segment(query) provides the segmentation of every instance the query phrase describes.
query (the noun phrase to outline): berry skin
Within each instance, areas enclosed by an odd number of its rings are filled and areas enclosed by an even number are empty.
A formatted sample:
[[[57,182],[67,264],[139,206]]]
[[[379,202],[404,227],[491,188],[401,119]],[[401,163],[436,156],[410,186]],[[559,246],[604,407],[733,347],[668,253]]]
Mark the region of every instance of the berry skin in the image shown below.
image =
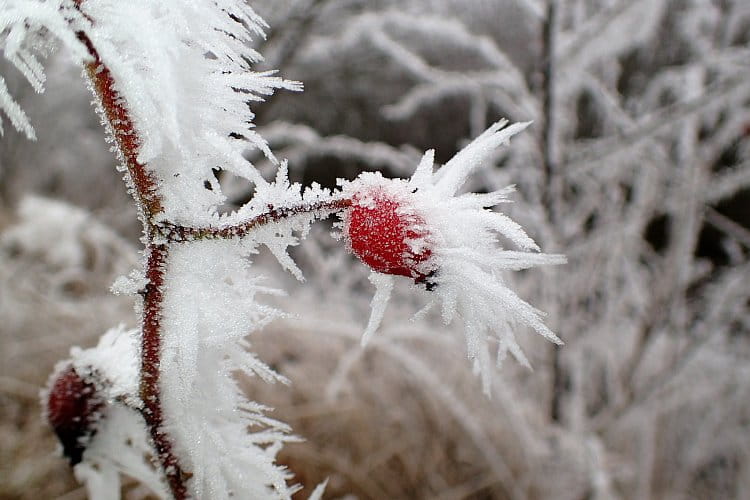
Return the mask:
[[[412,278],[419,283],[424,282],[431,273],[425,273],[424,264],[430,257],[432,253],[428,246],[416,249],[410,244],[421,239],[426,241],[429,236],[423,219],[418,215],[403,209],[405,204],[381,186],[374,186],[365,191],[354,196],[346,217],[346,231],[351,250],[358,258],[372,269],[380,273],[404,276]]]
[[[50,386],[46,402],[46,413],[47,419],[61,442],[64,455],[69,458],[72,466],[80,462],[86,447],[87,440],[91,438],[96,430],[96,423],[100,420],[104,402],[97,392],[95,385],[90,380],[86,380],[78,374],[73,366],[68,366],[57,374]]]

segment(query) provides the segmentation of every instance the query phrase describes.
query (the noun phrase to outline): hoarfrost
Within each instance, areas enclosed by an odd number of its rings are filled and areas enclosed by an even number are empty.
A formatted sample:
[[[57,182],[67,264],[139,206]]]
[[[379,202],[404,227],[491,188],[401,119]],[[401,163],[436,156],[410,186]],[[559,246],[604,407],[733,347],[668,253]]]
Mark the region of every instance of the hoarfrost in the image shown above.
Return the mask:
[[[213,168],[220,167],[259,185],[267,183],[242,154],[249,144],[261,150],[272,160],[276,161],[263,139],[251,129],[253,116],[247,101],[259,101],[279,88],[300,90],[300,84],[274,76],[272,72],[253,72],[250,65],[263,58],[248,46],[253,38],[263,36],[264,23],[248,5],[231,0],[213,0],[209,2],[154,2],[138,0],[126,4],[108,1],[84,2],[77,9],[71,1],[7,0],[3,5],[0,30],[9,29],[3,48],[5,56],[20,70],[38,91],[42,90],[43,77],[42,68],[33,52],[45,54],[52,38],[59,40],[71,53],[75,61],[81,64],[90,60],[86,46],[76,37],[75,32],[85,33],[112,75],[118,94],[128,105],[128,110],[141,143],[137,159],[155,173],[165,204],[163,217],[177,223],[215,223],[217,216],[216,208],[226,200],[214,178]],[[7,113],[15,127],[32,137],[34,132],[26,116],[10,95],[4,81],[0,79],[0,109]],[[206,181],[212,185],[211,191],[203,186]]]
[[[502,213],[488,210],[493,206],[506,201],[507,195],[513,191],[512,186],[488,194],[478,195],[474,193],[456,194],[472,173],[487,163],[496,148],[507,143],[511,137],[526,128],[530,123],[508,124],[507,120],[501,120],[490,127],[437,171],[433,170],[434,151],[427,151],[410,180],[386,179],[378,173],[364,173],[357,180],[343,184],[343,191],[351,196],[372,191],[374,187],[388,192],[389,199],[399,200],[401,212],[413,211],[423,220],[427,236],[411,245],[429,248],[431,253],[429,260],[416,266],[420,273],[426,274],[431,289],[428,307],[433,303],[441,302],[444,321],[448,324],[457,317],[464,323],[468,356],[481,376],[485,393],[490,394],[492,362],[488,347],[491,342],[498,342],[498,363],[508,351],[524,366],[529,364],[515,338],[514,330],[519,324],[528,327],[555,344],[563,343],[542,321],[542,313],[517,296],[504,282],[502,271],[524,269],[541,265],[564,264],[565,256],[538,253],[539,247],[518,224]],[[379,325],[393,286],[393,277],[373,274],[370,279],[377,289],[372,305],[372,313],[361,343],[366,344]],[[525,252],[505,250],[498,236],[502,236]]]
[[[376,288],[376,291],[372,301],[371,307],[372,311],[366,329],[362,335],[361,342],[364,347],[367,344],[370,338],[378,328],[385,313],[386,307],[393,288],[393,277],[374,272],[370,274],[369,279]]]
[[[85,483],[89,498],[99,500],[120,500],[120,473],[136,479],[149,488],[158,498],[168,499],[169,495],[162,481],[161,474],[150,461],[153,453],[146,428],[140,415],[134,409],[119,405],[113,405],[107,410],[107,414],[86,450],[83,461],[75,466],[74,472],[77,479]]]
[[[545,1],[529,0],[520,2],[408,1],[384,10],[382,1],[353,8],[350,1],[298,2],[288,10],[281,2],[257,0],[275,15],[281,33],[264,44],[263,53],[280,56],[270,64],[309,82],[311,91],[290,106],[283,96],[268,115],[284,119],[258,129],[280,157],[289,157],[298,177],[308,177],[316,165],[377,168],[401,177],[419,161],[419,148],[439,143],[442,153],[467,136],[478,136],[497,115],[522,120],[551,115],[534,134],[524,134],[489,160],[502,168],[476,170],[467,187],[492,191],[517,182],[521,196],[504,209],[546,248],[565,248],[573,264],[559,270],[508,274],[506,284],[545,310],[568,344],[564,350],[529,350],[538,373],[530,378],[515,366],[505,366],[502,383],[493,383],[493,402],[481,401],[465,387],[468,380],[450,355],[462,349],[461,341],[426,312],[425,325],[401,322],[416,305],[397,285],[381,330],[368,345],[389,357],[368,366],[401,368],[390,378],[362,377],[383,402],[400,401],[393,379],[417,385],[440,412],[455,418],[454,435],[473,464],[472,476],[441,476],[438,485],[474,485],[481,476],[494,481],[487,495],[582,498],[586,495],[748,497],[747,381],[748,281],[747,249],[750,245],[743,208],[748,186],[748,32],[750,5],[745,1],[560,1],[557,22],[547,18]],[[361,319],[367,300],[358,297],[365,277],[348,267],[344,253],[332,255],[326,241],[318,251],[314,272],[306,266],[308,301],[285,300],[285,306],[307,319],[296,323],[307,367],[342,348],[333,389],[350,388],[356,393]],[[490,255],[459,249],[472,273],[479,265],[519,270],[539,263],[538,254],[513,248]],[[63,2],[37,2],[23,14],[31,20],[13,32],[17,37],[45,15],[51,26]],[[488,345],[490,353],[527,360],[512,341],[513,325],[497,324],[510,335]],[[554,61],[559,71],[549,79],[557,97],[547,111],[538,77],[546,61]],[[442,306],[445,318],[460,317],[460,287],[423,308]],[[546,121],[558,161],[551,180],[542,170]],[[455,207],[504,202],[503,196],[476,195],[454,198]],[[558,47],[549,59],[539,48],[544,27],[559,35]],[[400,486],[430,497],[437,493],[419,476]],[[401,449],[405,464],[427,465],[412,445]],[[342,446],[327,439],[317,451],[340,454]],[[341,337],[322,349],[319,334]],[[355,106],[320,106],[332,97]],[[258,150],[248,153],[263,167],[270,165]],[[346,448],[361,442],[361,429],[356,429]],[[315,283],[315,272],[337,277]],[[410,444],[417,429],[403,425]],[[559,399],[559,411],[550,412],[550,398]],[[24,302],[5,300],[6,310]],[[518,332],[518,343],[535,343]],[[37,45],[43,49],[55,27]],[[368,408],[371,420],[383,414]],[[373,471],[372,479],[382,480],[382,471]],[[11,108],[6,91],[2,108]],[[18,281],[9,265],[8,280]],[[470,120],[460,120],[469,105]],[[25,74],[37,75],[31,63]],[[418,341],[419,351],[406,350]],[[38,176],[52,177],[46,168]]]
[[[73,366],[79,374],[101,372],[101,377],[106,380],[106,391],[108,399],[125,401],[133,407],[141,406],[137,399],[139,374],[139,349],[138,345],[139,337],[137,330],[126,330],[123,324],[106,332],[100,339],[96,347],[90,349],[72,348],[70,353]]]
[[[261,280],[251,273],[245,255],[256,251],[257,242],[247,238],[243,241],[198,241],[174,247],[167,267],[163,319],[162,385],[170,388],[162,393],[166,427],[186,468],[194,473],[190,485],[196,496],[219,499],[241,494],[253,498],[288,498],[294,490],[285,484],[291,474],[274,463],[275,450],[283,443],[292,440],[287,426],[266,416],[264,407],[246,399],[232,374],[238,372],[256,375],[268,382],[288,382],[249,352],[250,345],[247,337],[281,315],[279,311],[256,302],[259,294],[277,292],[263,286]]]

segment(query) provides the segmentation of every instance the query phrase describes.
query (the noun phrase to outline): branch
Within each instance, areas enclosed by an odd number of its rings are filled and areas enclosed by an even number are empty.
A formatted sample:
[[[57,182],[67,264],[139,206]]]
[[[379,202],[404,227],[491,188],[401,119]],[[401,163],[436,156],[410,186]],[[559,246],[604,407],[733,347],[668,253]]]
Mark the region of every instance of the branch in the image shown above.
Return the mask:
[[[541,144],[544,180],[542,200],[546,210],[548,220],[551,228],[556,228],[557,207],[561,194],[559,170],[556,144],[555,117],[556,97],[555,93],[556,63],[555,59],[558,12],[557,0],[548,0],[546,20],[543,27],[544,63],[542,70],[544,77],[544,85],[542,90],[544,119]],[[560,423],[562,416],[562,400],[565,389],[565,376],[561,358],[560,346],[555,344],[552,348],[552,391],[549,412],[550,417],[553,422]]]
[[[158,458],[170,489],[175,500],[182,500],[188,498],[186,480],[192,475],[183,471],[172,449],[172,444],[164,426],[160,396],[161,328],[164,277],[169,248],[165,245],[154,245],[150,244],[146,246],[148,251],[146,274],[148,282],[144,296],[141,347],[141,363],[139,392],[144,406],[142,413],[149,429]]]
[[[725,216],[713,208],[711,207],[705,207],[705,218],[709,223],[749,249],[750,249],[750,231],[730,218]]]
[[[175,225],[165,225],[162,232],[169,242],[182,242],[203,239],[221,239],[242,238],[251,231],[270,223],[278,222],[297,215],[314,214],[326,214],[343,209],[351,205],[351,200],[346,198],[336,198],[312,203],[304,203],[276,208],[272,205],[268,205],[268,211],[239,223],[227,226],[217,227],[190,227]]]
[[[78,32],[77,36],[87,48],[94,61],[86,64],[85,69],[97,96],[113,137],[116,141],[123,161],[128,172],[133,195],[142,211],[148,224],[154,215],[163,211],[161,199],[157,192],[158,184],[153,174],[137,159],[140,142],[132,121],[121,97],[114,87],[114,80],[110,71],[102,61],[90,38],[84,32]],[[76,5],[81,5],[79,0]]]
[[[77,36],[86,47],[93,60],[85,68],[111,132],[117,143],[122,159],[126,165],[134,198],[143,215],[142,219],[146,236],[146,275],[148,283],[144,294],[141,345],[141,376],[139,392],[144,405],[142,413],[157,453],[156,454],[174,500],[183,500],[188,497],[186,481],[191,475],[182,470],[177,457],[173,452],[171,440],[164,429],[159,384],[161,349],[161,324],[164,274],[168,255],[168,246],[154,244],[153,216],[163,211],[162,202],[157,190],[158,182],[154,175],[138,159],[138,153],[141,143],[123,99],[116,90],[113,76],[99,55],[90,38],[83,32],[76,32]],[[80,9],[83,0],[75,0],[76,7]]]
[[[568,173],[573,174],[582,174],[592,169],[600,166],[600,162],[608,157],[633,147],[643,140],[651,139],[664,128],[672,125],[688,116],[699,113],[730,103],[732,99],[740,100],[745,99],[750,92],[748,84],[748,72],[709,85],[701,96],[662,108],[641,120],[630,130],[617,135],[605,138],[567,154],[562,163]]]
[[[555,128],[555,110],[556,104],[555,81],[557,69],[555,60],[556,44],[557,0],[550,0],[548,5],[547,16],[543,29],[544,61],[542,70],[544,81],[542,92],[544,122],[543,127],[541,145],[543,157],[543,169],[546,186],[544,194],[544,200],[550,222],[554,225],[556,216],[554,202],[555,201],[558,167]]]
[[[635,2],[627,0],[606,8],[601,12],[596,14],[596,17],[583,26],[577,34],[575,39],[565,47],[563,53],[559,56],[560,66],[566,66],[576,58],[574,57],[598,36],[602,34],[605,30],[625,12],[634,6]]]

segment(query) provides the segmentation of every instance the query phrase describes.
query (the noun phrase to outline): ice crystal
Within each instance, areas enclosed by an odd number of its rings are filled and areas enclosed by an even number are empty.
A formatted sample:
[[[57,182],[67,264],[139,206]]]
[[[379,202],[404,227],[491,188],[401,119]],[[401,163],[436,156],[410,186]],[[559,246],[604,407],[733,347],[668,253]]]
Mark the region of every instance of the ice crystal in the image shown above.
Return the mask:
[[[434,151],[427,151],[410,180],[386,179],[379,173],[363,173],[356,181],[342,183],[344,192],[352,196],[375,189],[388,193],[389,198],[400,200],[423,221],[430,239],[412,243],[418,246],[427,245],[431,255],[421,272],[429,272],[430,296],[428,307],[440,303],[445,324],[457,318],[464,323],[468,356],[482,377],[483,388],[489,395],[492,365],[490,347],[494,344],[498,363],[508,351],[522,364],[530,366],[514,336],[519,325],[529,327],[550,341],[559,344],[563,342],[542,322],[542,313],[523,300],[504,283],[502,271],[519,270],[541,265],[560,264],[565,262],[564,256],[539,253],[539,247],[518,224],[502,213],[490,210],[495,205],[506,202],[513,186],[494,192],[483,194],[472,193],[456,194],[472,173],[487,163],[496,148],[508,142],[511,137],[527,127],[529,123],[509,124],[504,120],[496,123],[457,154],[441,168],[434,172]],[[387,275],[377,275],[370,278],[377,290],[373,300],[371,317],[363,337],[364,344],[377,328],[392,290],[394,277]],[[521,250],[508,250],[503,247],[507,241]]]
[[[263,286],[258,277],[252,275],[244,255],[255,251],[257,243],[249,238],[242,242],[234,240],[193,242],[175,247],[167,267],[163,321],[162,385],[169,388],[161,394],[166,417],[165,425],[186,468],[194,474],[189,484],[196,497],[220,499],[240,495],[249,498],[288,498],[293,491],[286,483],[291,474],[274,463],[275,453],[285,441],[291,440],[286,425],[265,416],[266,408],[247,399],[233,372],[256,376],[267,382],[288,382],[253,355],[247,337],[280,315],[278,311],[257,302],[257,294],[278,292]]]
[[[259,148],[272,160],[276,161],[266,143],[252,128],[253,115],[247,103],[261,100],[278,88],[301,89],[300,85],[274,76],[272,72],[253,72],[250,67],[262,57],[248,46],[253,38],[263,36],[264,23],[244,1],[224,0],[194,2],[137,0],[125,3],[106,0],[88,0],[75,7],[73,0],[5,0],[0,17],[0,32],[7,30],[2,46],[5,57],[18,68],[37,91],[43,91],[44,73],[37,56],[46,53],[53,39],[60,40],[80,65],[93,58],[76,33],[83,33],[91,42],[102,62],[111,73],[119,97],[124,101],[140,142],[138,160],[156,175],[165,206],[162,217],[177,222],[215,222],[217,208],[225,199],[212,169],[221,168],[258,185],[261,190],[268,184],[242,154],[250,145]],[[6,113],[15,127],[33,139],[34,130],[25,113],[11,97],[4,80],[0,79],[0,109]]]

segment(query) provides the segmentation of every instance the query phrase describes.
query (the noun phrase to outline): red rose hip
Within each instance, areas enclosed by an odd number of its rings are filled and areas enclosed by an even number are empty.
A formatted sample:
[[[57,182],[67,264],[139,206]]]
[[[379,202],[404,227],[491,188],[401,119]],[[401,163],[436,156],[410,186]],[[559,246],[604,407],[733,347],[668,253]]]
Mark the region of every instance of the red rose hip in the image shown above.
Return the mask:
[[[51,383],[46,400],[46,413],[47,419],[61,442],[64,455],[69,458],[72,465],[81,462],[86,446],[86,442],[95,432],[97,423],[101,417],[101,413],[104,408],[104,402],[98,393],[95,385],[92,381],[81,377],[73,366],[68,366],[56,374],[54,379]]]
[[[425,244],[429,235],[422,217],[407,208],[404,203],[382,186],[374,186],[354,196],[346,218],[346,231],[352,252],[362,261],[375,271],[386,274],[399,275],[413,278],[418,282],[424,281],[428,275],[425,271],[424,264],[430,257],[432,252]]]

